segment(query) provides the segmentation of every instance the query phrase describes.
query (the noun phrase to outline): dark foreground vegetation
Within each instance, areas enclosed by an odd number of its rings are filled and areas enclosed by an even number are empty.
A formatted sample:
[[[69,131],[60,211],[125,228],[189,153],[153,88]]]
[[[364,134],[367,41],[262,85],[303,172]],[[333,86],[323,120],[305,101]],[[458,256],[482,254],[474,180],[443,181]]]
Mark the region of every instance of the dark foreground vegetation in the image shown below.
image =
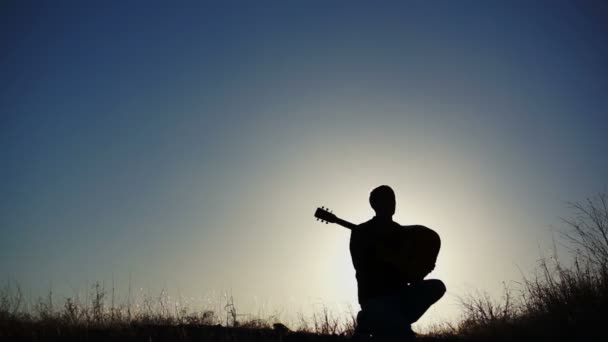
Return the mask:
[[[570,251],[574,261],[567,265],[558,260],[557,254],[541,260],[535,275],[522,278],[521,287],[517,289],[505,289],[503,300],[497,303],[486,296],[470,296],[462,300],[464,318],[452,332],[459,335],[480,340],[508,341],[525,340],[568,341],[605,340],[608,314],[608,197],[605,192],[583,202],[569,203],[573,213],[567,219],[563,219],[567,229],[561,233],[561,240]]]
[[[566,265],[554,256],[542,260],[535,275],[524,277],[518,289],[505,288],[504,298],[500,302],[482,294],[462,298],[463,318],[457,323],[446,323],[418,339],[429,341],[464,340],[471,341],[588,341],[604,340],[606,321],[608,314],[608,199],[605,193],[583,202],[572,204],[573,214],[563,221],[569,229],[563,233],[562,239],[571,249],[573,262]],[[289,327],[269,319],[250,319],[239,321],[234,305],[230,300],[226,306],[226,315],[220,318],[210,311],[190,312],[184,308],[171,307],[162,297],[146,298],[135,308],[130,305],[115,305],[113,297],[99,284],[95,284],[86,300],[68,298],[62,303],[55,304],[51,295],[26,308],[23,296],[18,286],[9,284],[0,290],[0,340],[35,341],[264,341],[343,341],[351,339],[356,322],[352,315],[344,321],[325,311],[308,319],[302,319],[298,327]]]

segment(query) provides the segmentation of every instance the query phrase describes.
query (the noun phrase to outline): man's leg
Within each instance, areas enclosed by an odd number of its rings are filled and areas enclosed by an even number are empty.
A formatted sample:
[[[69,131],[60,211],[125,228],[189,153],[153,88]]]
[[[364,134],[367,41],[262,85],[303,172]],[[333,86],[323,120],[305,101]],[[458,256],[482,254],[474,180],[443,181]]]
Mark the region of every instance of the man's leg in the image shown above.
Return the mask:
[[[441,280],[424,280],[415,284],[405,287],[401,292],[391,295],[373,298],[362,304],[362,309],[357,318],[357,322],[362,325],[357,331],[365,334],[370,333],[376,336],[399,336],[411,338],[415,335],[411,329],[411,323],[415,322],[427,311],[429,307],[440,299],[444,294],[446,290],[445,286]]]
[[[356,331],[365,334],[371,334],[376,337],[384,336],[387,337],[402,337],[406,340],[415,336],[408,321],[407,323],[407,318],[402,311],[400,305],[400,298],[398,294],[395,295],[378,297],[368,300],[362,308],[357,317],[357,322],[360,326]]]
[[[446,290],[444,283],[440,280],[434,279],[425,280],[409,285],[404,289],[400,298],[402,311],[407,319],[409,323],[414,323],[435,303],[445,294]]]

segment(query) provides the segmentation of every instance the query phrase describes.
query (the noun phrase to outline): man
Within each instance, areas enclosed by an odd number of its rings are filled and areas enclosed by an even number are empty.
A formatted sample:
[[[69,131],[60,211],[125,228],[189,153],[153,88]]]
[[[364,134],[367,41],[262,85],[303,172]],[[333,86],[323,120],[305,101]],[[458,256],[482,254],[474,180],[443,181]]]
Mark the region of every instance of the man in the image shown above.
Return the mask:
[[[350,250],[358,284],[358,298],[361,308],[357,318],[358,327],[354,334],[361,335],[388,336],[400,336],[412,339],[415,335],[411,328],[411,324],[417,321],[428,308],[442,297],[446,290],[445,286],[441,280],[418,280],[408,283],[404,281],[394,263],[390,262],[391,250],[398,247],[395,233],[403,229],[408,229],[408,226],[402,226],[392,220],[396,204],[394,191],[388,186],[383,184],[372,191],[369,198],[370,204],[376,213],[375,217],[352,230],[350,242]]]

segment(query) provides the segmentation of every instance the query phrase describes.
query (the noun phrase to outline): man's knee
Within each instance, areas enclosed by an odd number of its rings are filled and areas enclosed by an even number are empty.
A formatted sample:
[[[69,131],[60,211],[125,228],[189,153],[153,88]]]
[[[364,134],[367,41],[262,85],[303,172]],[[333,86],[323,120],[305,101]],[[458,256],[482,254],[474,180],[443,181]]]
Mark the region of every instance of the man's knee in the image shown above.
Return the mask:
[[[433,280],[428,280],[428,285],[433,295],[433,297],[437,298],[437,300],[443,296],[447,290],[445,285],[441,280],[435,279],[431,279]]]

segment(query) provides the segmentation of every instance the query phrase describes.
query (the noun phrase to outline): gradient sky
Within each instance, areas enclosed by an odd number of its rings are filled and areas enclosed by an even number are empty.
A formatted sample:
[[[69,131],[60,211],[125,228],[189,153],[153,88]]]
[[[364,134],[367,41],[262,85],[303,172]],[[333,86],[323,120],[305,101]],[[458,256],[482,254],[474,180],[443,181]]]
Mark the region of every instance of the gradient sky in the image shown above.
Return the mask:
[[[222,294],[232,292],[240,313],[309,312],[325,305],[340,313],[349,303],[356,307],[356,284],[348,250],[349,233],[342,227],[318,224],[312,216],[316,206],[325,205],[347,220],[362,222],[374,215],[367,202],[370,189],[389,183],[397,193],[396,222],[427,225],[440,233],[444,244],[434,274],[448,285],[448,295],[422,320],[422,324],[458,317],[457,297],[478,289],[499,296],[503,281],[519,280],[552,245],[553,231],[561,229],[560,218],[569,215],[564,201],[580,200],[606,189],[608,172],[608,9],[598,1],[420,1],[410,2],[292,1],[202,2],[102,1],[4,1],[0,8],[0,276],[7,281],[18,281],[32,298],[51,289],[61,298],[86,289],[97,279],[108,286],[113,278],[121,295],[127,292],[129,278],[134,289],[157,293],[162,288],[192,305],[222,305]]]

